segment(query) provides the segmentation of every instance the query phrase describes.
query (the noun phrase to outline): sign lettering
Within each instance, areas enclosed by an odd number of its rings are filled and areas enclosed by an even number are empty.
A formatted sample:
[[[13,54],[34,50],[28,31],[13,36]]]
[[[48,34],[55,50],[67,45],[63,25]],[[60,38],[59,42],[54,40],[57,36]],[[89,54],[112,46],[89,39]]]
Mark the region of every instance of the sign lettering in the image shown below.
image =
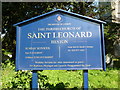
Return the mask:
[[[57,12],[57,11],[48,15],[48,14],[39,17],[39,19],[35,20],[26,21],[17,24],[17,46],[16,53],[17,51],[16,57],[17,63],[16,61],[17,70],[70,70],[75,70],[80,69],[84,70],[91,69],[103,69],[104,67],[104,59],[103,38],[103,32],[101,28],[102,23],[101,22],[90,19],[91,20],[86,19],[83,17],[74,14],[61,11]]]

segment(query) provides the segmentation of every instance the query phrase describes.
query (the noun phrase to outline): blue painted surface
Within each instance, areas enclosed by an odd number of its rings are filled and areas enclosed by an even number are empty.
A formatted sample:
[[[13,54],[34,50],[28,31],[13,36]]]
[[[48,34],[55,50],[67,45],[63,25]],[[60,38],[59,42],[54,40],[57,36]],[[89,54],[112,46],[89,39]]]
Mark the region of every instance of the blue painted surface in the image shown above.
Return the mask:
[[[38,90],[38,78],[37,71],[33,70],[35,71],[32,71],[32,90]]]
[[[77,70],[82,69],[82,70],[91,69],[103,69],[104,65],[104,56],[103,43],[101,43],[104,38],[102,34],[103,30],[101,32],[101,22],[99,23],[95,23],[97,22],[93,20],[94,22],[84,19],[80,18],[71,14],[70,16],[68,13],[59,12],[53,13],[53,12],[46,15],[45,18],[43,14],[42,18],[37,20],[33,22],[25,23],[24,22],[30,21],[29,20],[22,22],[18,23],[17,32],[17,40],[16,59],[16,69],[19,70],[69,70],[69,69],[73,70]],[[25,24],[24,25],[20,25],[23,23]]]
[[[83,80],[84,86],[84,90],[88,90],[88,70],[83,70]]]

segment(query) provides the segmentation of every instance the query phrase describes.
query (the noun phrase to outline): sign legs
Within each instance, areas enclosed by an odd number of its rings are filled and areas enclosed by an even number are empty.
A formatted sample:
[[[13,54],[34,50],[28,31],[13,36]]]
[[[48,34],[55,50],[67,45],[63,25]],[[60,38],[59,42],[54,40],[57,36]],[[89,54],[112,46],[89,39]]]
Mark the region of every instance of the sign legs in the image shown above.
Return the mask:
[[[88,70],[83,70],[83,80],[84,86],[84,90],[88,90]]]
[[[38,90],[38,77],[37,72],[38,71],[34,70],[32,72],[32,90]]]

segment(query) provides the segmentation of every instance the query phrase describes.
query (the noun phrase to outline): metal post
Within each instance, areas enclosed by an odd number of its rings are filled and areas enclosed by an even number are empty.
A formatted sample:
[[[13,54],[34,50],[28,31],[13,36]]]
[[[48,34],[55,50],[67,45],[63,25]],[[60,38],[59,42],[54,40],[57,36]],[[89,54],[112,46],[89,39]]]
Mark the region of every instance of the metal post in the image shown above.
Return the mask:
[[[37,71],[35,70],[33,70],[32,75],[32,90],[38,90],[38,78]]]
[[[83,80],[84,86],[84,90],[88,90],[88,70],[83,70]]]

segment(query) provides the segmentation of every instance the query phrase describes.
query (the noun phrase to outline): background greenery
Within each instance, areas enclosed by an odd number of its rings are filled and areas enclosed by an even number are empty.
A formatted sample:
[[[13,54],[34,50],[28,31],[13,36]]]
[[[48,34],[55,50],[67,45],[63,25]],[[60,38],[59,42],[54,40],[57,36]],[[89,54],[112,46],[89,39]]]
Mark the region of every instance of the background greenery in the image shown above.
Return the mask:
[[[108,54],[112,56],[112,60],[116,61],[120,61],[119,59],[120,58],[115,56],[114,51],[114,44],[115,42],[119,43],[120,33],[119,35],[120,29],[120,24],[114,23],[112,22],[112,18],[111,14],[112,10],[110,4],[110,2],[105,4],[105,5],[100,3],[100,4],[92,2],[58,2],[34,2],[30,3],[26,2],[18,2],[20,3],[14,2],[6,2],[2,3],[2,36],[3,34],[2,41],[2,54],[3,58],[2,63],[2,70],[0,70],[1,74],[0,88],[30,88],[31,84],[31,75],[32,75],[31,71],[19,71],[15,72],[15,63],[16,39],[16,31],[14,26],[13,28],[13,24],[33,17],[39,15],[46,13],[50,11],[58,9],[62,9],[76,13],[90,17],[97,19],[99,19],[107,22],[107,24],[105,24],[105,38],[106,54]],[[42,71],[38,71],[39,80],[39,84],[41,88],[57,89],[64,88],[74,88],[74,89],[83,87],[82,72],[82,70],[73,71],[61,70],[46,70]],[[116,65],[111,68],[107,68],[106,72],[98,70],[89,70],[89,87],[92,88],[118,88],[118,84],[120,80],[118,80],[119,74],[118,72],[120,67],[119,63],[116,68]]]

